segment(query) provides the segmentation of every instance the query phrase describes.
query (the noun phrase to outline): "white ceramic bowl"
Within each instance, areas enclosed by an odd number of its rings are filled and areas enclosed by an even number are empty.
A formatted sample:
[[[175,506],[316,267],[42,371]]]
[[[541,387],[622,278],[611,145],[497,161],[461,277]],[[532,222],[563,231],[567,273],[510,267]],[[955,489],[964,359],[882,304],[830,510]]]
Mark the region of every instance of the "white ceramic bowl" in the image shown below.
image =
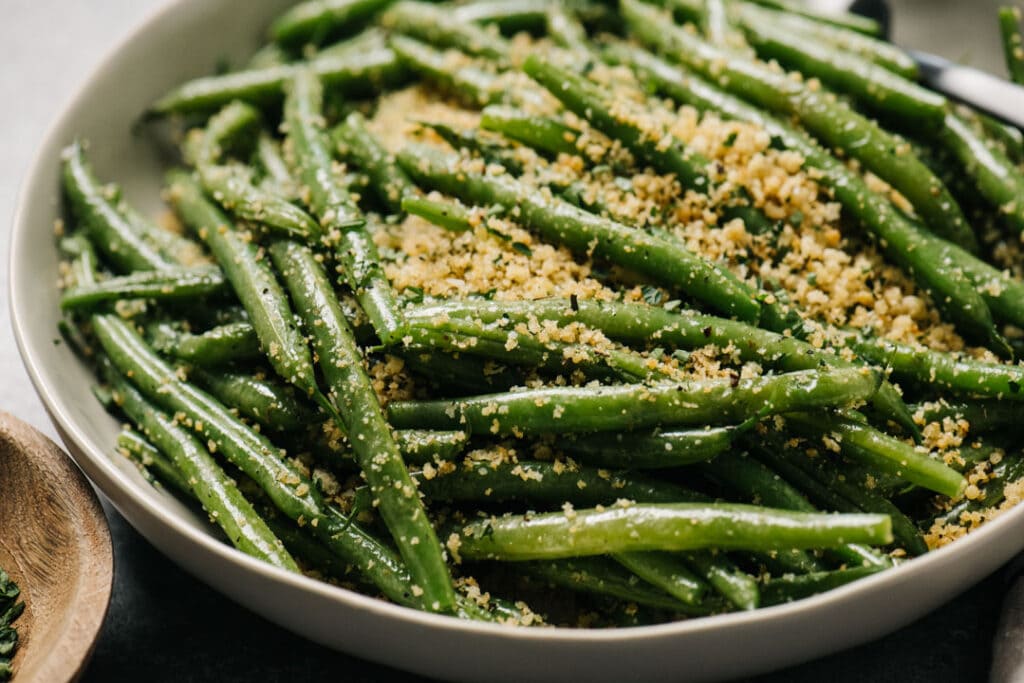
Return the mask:
[[[57,254],[52,226],[60,214],[59,151],[77,136],[91,142],[90,156],[100,177],[121,182],[129,199],[142,209],[156,210],[162,170],[157,148],[132,130],[144,108],[176,83],[211,72],[222,55],[237,61],[253,50],[270,18],[288,4],[286,0],[180,0],[155,14],[110,54],[73,97],[47,135],[23,187],[15,217],[10,267],[12,320],[20,351],[37,391],[76,462],[129,522],[171,559],[224,594],[273,621],[326,646],[425,675],[458,680],[539,681],[709,680],[773,669],[861,643],[907,624],[997,568],[1024,546],[1024,505],[954,545],[838,590],[796,603],[756,611],[649,627],[616,630],[518,629],[470,622],[415,612],[279,570],[250,558],[215,539],[204,520],[146,483],[125,459],[111,457],[118,426],[89,393],[93,377],[58,339]]]

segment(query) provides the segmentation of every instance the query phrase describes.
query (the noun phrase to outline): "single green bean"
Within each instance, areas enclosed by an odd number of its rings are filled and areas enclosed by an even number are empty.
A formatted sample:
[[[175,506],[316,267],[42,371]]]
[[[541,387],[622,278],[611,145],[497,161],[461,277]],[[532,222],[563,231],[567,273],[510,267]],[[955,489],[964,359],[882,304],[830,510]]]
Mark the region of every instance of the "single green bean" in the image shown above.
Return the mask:
[[[169,267],[158,271],[142,271],[123,276],[110,278],[90,285],[77,285],[69,288],[62,293],[60,304],[62,309],[69,310],[93,307],[100,304],[127,299],[178,300],[220,294],[225,291],[226,282],[219,268],[211,267],[189,268]]]
[[[843,586],[874,574],[884,567],[866,566],[802,575],[786,575],[769,579],[761,586],[762,604],[766,606],[782,604],[805,598]]]
[[[998,15],[1006,66],[1012,81],[1018,84],[1024,85],[1024,39],[1021,32],[1021,11],[1019,7],[1006,6],[1000,8]]]
[[[851,53],[878,64],[903,77],[912,80],[917,80],[919,73],[918,65],[907,52],[895,45],[880,39],[851,30],[814,21],[800,15],[786,12],[760,10],[751,3],[740,3],[741,13],[756,20],[776,24],[811,41],[823,43],[831,46],[839,53]]]
[[[581,153],[575,144],[579,137],[579,131],[553,118],[528,113],[516,108],[500,105],[490,105],[483,110],[480,122],[481,129],[498,132],[507,137],[544,153],[555,156],[562,154],[578,155]]]
[[[344,158],[350,159],[369,176],[372,188],[381,202],[393,213],[398,213],[402,210],[401,201],[414,190],[412,184],[405,172],[396,164],[394,158],[370,132],[367,128],[365,119],[359,112],[351,112],[344,121],[333,129],[331,135],[339,154]]]
[[[176,359],[201,366],[220,366],[234,362],[246,362],[262,358],[259,339],[251,323],[247,322],[236,322],[215,327],[200,334],[180,332],[169,324],[158,324],[150,327],[147,331],[151,344],[160,352]]]
[[[663,590],[670,595],[689,605],[700,605],[708,589],[708,584],[693,573],[678,554],[659,552],[635,552],[631,553],[619,553],[612,556],[614,560],[645,581]]]
[[[848,346],[860,355],[874,363],[890,368],[897,376],[911,379],[925,386],[936,387],[959,394],[988,397],[1009,401],[1024,401],[1024,367],[1013,364],[978,361],[964,354],[940,352],[887,340],[850,337],[847,341]]]
[[[390,8],[381,19],[382,25],[397,33],[409,35],[433,45],[444,48],[456,48],[468,54],[481,56],[494,60],[506,60],[509,53],[509,47],[504,39],[494,33],[462,19],[458,16],[458,12],[452,12],[427,3],[410,0],[401,0]]]
[[[305,44],[319,44],[339,31],[350,31],[352,27],[362,25],[390,4],[392,0],[310,0],[295,5],[274,20],[269,29],[270,38],[280,44],[291,48],[300,47]]]
[[[306,63],[284,65],[199,78],[185,83],[165,95],[151,106],[149,115],[160,116],[175,113],[207,113],[218,109],[234,100],[241,100],[260,107],[274,106],[283,99],[285,86],[294,76],[297,69],[311,68],[333,91],[352,96],[366,95],[403,82],[407,73],[391,48],[382,47],[340,56],[326,56]]]
[[[293,431],[304,427],[318,420],[317,411],[299,397],[292,386],[268,377],[261,377],[246,373],[226,371],[210,371],[195,367],[189,374],[202,386],[226,406],[236,409],[241,414],[273,430]]]
[[[440,400],[396,402],[389,405],[389,417],[397,428],[466,428],[473,434],[527,434],[633,430],[659,426],[736,423],[755,416],[799,410],[843,406],[869,398],[876,391],[879,380],[877,373],[864,369],[831,369],[819,371],[803,371],[753,379],[662,382],[650,385],[623,385],[588,387],[554,387],[472,397],[460,400]]]
[[[786,422],[795,428],[816,438],[827,438],[829,443],[836,444],[843,455],[866,464],[881,471],[899,476],[905,480],[946,496],[957,497],[968,484],[961,474],[952,468],[909,445],[875,430],[857,421],[843,417],[826,414],[817,415],[813,417],[790,415]]]
[[[973,181],[978,191],[1015,230],[1024,231],[1024,175],[1016,164],[995,146],[987,144],[984,138],[975,133],[971,126],[958,115],[950,113],[945,116],[945,122],[938,138],[957,160],[960,166]]]
[[[800,16],[824,25],[835,26],[866,35],[876,37],[882,37],[884,32],[881,24],[874,19],[849,12],[840,12],[820,11],[796,0],[752,0],[756,4]]]
[[[638,504],[625,507],[580,510],[524,516],[507,515],[469,522],[455,529],[461,541],[459,552],[464,559],[484,559],[512,561],[574,557],[622,552],[661,550],[689,550],[705,548],[765,550],[837,547],[849,543],[886,544],[892,541],[890,520],[886,516],[863,514],[818,514],[783,511],[747,505],[678,503],[674,504]]]
[[[731,448],[737,438],[748,429],[749,425],[720,427],[705,427],[688,430],[673,430],[642,433],[628,433],[581,435],[573,439],[564,439],[559,442],[560,448],[581,462],[595,466],[636,469],[659,469],[680,467],[709,460]]]
[[[602,558],[575,558],[540,562],[531,562],[520,569],[533,577],[558,587],[580,592],[609,596],[637,604],[694,616],[708,615],[715,611],[712,607],[690,605],[644,581],[634,574],[612,561]]]

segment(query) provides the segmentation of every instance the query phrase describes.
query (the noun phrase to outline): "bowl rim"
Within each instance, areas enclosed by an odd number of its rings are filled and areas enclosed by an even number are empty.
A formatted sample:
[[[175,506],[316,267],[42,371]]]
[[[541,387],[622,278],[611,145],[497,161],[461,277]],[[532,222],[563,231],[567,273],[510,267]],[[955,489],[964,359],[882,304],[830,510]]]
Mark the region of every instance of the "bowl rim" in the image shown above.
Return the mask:
[[[978,546],[986,546],[989,538],[1024,515],[1023,503],[955,542],[870,576],[811,597],[779,605],[659,624],[607,629],[587,629],[563,627],[521,628],[424,612],[391,603],[266,564],[192,526],[169,511],[151,503],[157,489],[147,488],[114,463],[100,445],[90,440],[70,415],[59,391],[43,378],[42,364],[30,343],[31,325],[24,319],[19,304],[25,297],[18,282],[24,278],[17,256],[30,240],[28,220],[30,197],[41,183],[52,183],[53,178],[43,172],[50,160],[43,153],[57,142],[59,134],[77,109],[87,103],[94,79],[109,69],[123,49],[139,41],[156,26],[176,14],[201,5],[204,0],[167,0],[149,11],[110,46],[61,106],[40,140],[18,190],[12,225],[8,264],[8,303],[14,336],[25,369],[50,418],[68,445],[76,464],[119,512],[123,506],[106,493],[111,488],[173,534],[176,539],[198,547],[221,563],[257,573],[265,579],[286,584],[353,609],[424,626],[451,634],[488,634],[519,641],[548,641],[628,643],[662,637],[684,638],[690,634],[729,630],[735,627],[769,626],[776,621],[797,618],[819,610],[835,610],[856,600],[858,596],[884,590],[890,584],[922,578],[951,565]],[[1024,550],[1024,538],[1016,551]]]

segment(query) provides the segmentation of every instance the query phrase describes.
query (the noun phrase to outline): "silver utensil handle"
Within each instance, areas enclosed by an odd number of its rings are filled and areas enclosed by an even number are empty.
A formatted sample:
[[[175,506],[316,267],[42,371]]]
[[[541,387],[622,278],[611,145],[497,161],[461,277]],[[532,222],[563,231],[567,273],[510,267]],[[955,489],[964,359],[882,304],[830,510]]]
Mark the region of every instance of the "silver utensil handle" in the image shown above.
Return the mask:
[[[922,80],[932,88],[1003,120],[1019,128],[1024,129],[1024,87],[1019,86],[981,70],[963,66],[932,54],[911,51],[910,53],[920,66]]]

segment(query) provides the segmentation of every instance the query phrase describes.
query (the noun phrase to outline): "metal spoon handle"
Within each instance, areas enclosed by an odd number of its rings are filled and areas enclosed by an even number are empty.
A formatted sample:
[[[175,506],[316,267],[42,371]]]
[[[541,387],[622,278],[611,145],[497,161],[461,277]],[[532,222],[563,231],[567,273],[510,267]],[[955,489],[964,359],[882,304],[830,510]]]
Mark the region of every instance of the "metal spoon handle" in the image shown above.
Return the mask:
[[[926,53],[911,51],[911,54],[920,67],[922,80],[932,88],[949,96],[999,118],[1019,128],[1024,129],[1024,88],[980,70],[960,65],[940,57]]]

